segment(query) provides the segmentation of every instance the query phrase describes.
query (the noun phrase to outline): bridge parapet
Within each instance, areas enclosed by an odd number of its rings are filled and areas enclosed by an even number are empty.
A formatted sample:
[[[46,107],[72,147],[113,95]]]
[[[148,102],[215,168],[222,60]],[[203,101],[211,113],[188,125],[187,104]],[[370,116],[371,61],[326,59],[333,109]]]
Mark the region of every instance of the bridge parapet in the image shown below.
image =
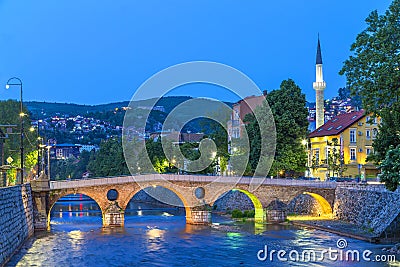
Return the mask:
[[[397,190],[393,192],[386,189],[385,185],[383,184],[378,183],[374,184],[367,184],[349,183],[340,183],[336,186],[339,188],[350,189],[366,191],[372,191],[384,193],[385,192],[389,193],[400,194],[400,188],[397,188]]]
[[[254,179],[264,179],[260,185],[293,186],[300,186],[318,188],[323,188],[332,189],[336,188],[337,184],[336,182],[306,181],[306,180],[278,179],[245,177],[223,176],[211,176],[189,175],[159,174],[150,174],[146,175],[129,176],[109,177],[104,177],[85,179],[68,181],[68,180],[50,182],[50,190],[96,186],[129,183],[135,182],[140,184],[142,182],[150,182],[163,181],[176,182],[199,183],[214,183],[230,185],[250,185]]]

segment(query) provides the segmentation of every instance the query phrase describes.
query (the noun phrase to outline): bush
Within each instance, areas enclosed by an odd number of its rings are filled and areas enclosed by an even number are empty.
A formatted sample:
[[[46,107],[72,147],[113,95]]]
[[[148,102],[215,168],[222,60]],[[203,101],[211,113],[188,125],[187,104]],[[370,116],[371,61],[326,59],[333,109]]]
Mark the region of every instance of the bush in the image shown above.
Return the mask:
[[[243,218],[243,214],[242,211],[241,211],[238,209],[234,209],[232,212],[232,218]]]
[[[242,212],[242,211],[238,209],[234,209],[231,214],[232,214],[232,218],[254,218],[255,214],[255,210],[247,210]]]
[[[248,216],[246,217],[250,218],[254,218],[255,216],[255,210],[249,210],[248,212]]]

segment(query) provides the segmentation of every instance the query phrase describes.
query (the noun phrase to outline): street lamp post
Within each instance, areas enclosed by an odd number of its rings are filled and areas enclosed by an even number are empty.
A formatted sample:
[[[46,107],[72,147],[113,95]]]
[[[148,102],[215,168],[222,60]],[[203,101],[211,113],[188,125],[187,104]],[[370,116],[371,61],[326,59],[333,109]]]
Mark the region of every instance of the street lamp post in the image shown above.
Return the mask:
[[[20,79],[16,77],[12,77],[7,81],[6,85],[6,89],[9,89],[11,85],[12,86],[20,86],[20,115],[19,113],[20,119],[20,152],[21,162],[20,166],[21,184],[23,184],[24,174],[24,146],[23,142],[24,138],[24,118],[23,118],[25,114],[23,112],[23,94],[22,83],[21,79]]]
[[[41,139],[42,139],[39,134],[39,121],[38,119],[37,128],[37,161],[37,177],[41,176],[40,175],[41,169],[41,156],[40,152],[41,148]],[[33,132],[35,131],[35,127],[32,126],[29,130],[31,131],[29,132]]]
[[[48,165],[47,167],[48,177],[47,175],[48,179],[49,181],[51,177],[50,172],[51,171],[50,166],[51,161],[50,158],[50,150],[52,146],[50,145],[49,145],[45,148],[47,148],[47,162],[48,160],[47,165]]]
[[[310,158],[309,143],[307,139],[304,139],[301,141],[302,145],[306,147],[307,158],[307,162],[305,176],[307,177],[311,176],[310,171]]]

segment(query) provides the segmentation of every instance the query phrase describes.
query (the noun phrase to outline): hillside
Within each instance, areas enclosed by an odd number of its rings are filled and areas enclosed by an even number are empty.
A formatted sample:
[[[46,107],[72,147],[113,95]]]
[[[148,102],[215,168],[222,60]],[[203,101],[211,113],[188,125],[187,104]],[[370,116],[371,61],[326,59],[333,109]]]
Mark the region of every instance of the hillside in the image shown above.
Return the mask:
[[[68,116],[84,115],[90,113],[102,112],[114,110],[116,108],[125,107],[129,105],[129,101],[116,102],[104,104],[94,105],[83,105],[71,103],[44,102],[32,101],[27,101],[23,103],[28,109],[31,113],[33,118],[37,117],[39,113],[40,117],[47,117],[57,115],[70,115]],[[192,98],[187,96],[171,96],[169,97],[164,97],[159,100],[157,104],[164,107],[166,112],[169,113],[174,107],[187,100]],[[148,106],[151,101],[150,99],[148,100],[133,101],[132,106],[137,107],[144,107]]]
[[[129,105],[129,101],[116,102],[112,103],[96,105],[82,105],[70,103],[53,103],[45,102],[29,101],[24,103],[30,112],[33,119],[43,119],[55,116],[62,116],[67,115],[71,117],[79,115],[98,119],[116,125],[122,125],[125,113],[121,108]],[[166,117],[172,110],[184,102],[186,103],[180,106],[175,112],[173,121],[175,126],[181,122],[188,122],[192,118],[198,118],[199,114],[205,114],[209,115],[218,113],[221,106],[219,102],[202,99],[197,99],[193,102],[186,102],[193,98],[188,96],[170,96],[159,99],[155,106],[162,106],[166,112],[154,110],[150,113],[149,130],[159,123],[163,124]],[[155,99],[148,99],[132,102],[130,106],[134,108],[150,108]],[[196,119],[188,124],[185,130],[190,131],[200,131],[202,127],[200,126],[202,119]],[[232,103],[226,102],[225,104],[231,107]],[[135,110],[140,113],[140,109]],[[114,111],[118,108],[118,112]]]

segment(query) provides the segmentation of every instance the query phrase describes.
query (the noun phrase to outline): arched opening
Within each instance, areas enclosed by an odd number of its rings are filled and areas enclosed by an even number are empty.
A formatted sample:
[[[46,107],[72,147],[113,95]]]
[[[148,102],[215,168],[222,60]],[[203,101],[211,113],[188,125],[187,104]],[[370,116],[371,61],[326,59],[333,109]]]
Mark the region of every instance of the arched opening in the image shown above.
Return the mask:
[[[246,217],[250,214],[254,214],[253,218],[257,222],[264,222],[264,212],[263,207],[259,199],[253,194],[245,190],[241,189],[233,189],[225,193],[214,202],[213,206],[213,210],[216,211],[231,213],[233,217]]]
[[[288,218],[292,220],[307,220],[324,219],[328,219],[332,217],[332,208],[328,201],[322,196],[318,194],[309,192],[303,192],[302,194],[297,196],[291,201],[289,203],[287,207]]]
[[[48,218],[48,229],[53,228],[53,229],[68,230],[84,229],[86,228],[101,227],[103,218],[101,209],[97,202],[92,198],[84,194],[77,193],[75,194],[68,194],[61,197],[52,205],[49,211]]]
[[[125,225],[130,225],[134,224],[136,225],[153,223],[157,222],[157,224],[168,224],[171,222],[176,222],[180,221],[185,222],[185,216],[190,215],[190,209],[186,203],[184,198],[177,192],[173,189],[162,186],[153,186],[144,188],[134,194],[127,204],[125,211]]]

